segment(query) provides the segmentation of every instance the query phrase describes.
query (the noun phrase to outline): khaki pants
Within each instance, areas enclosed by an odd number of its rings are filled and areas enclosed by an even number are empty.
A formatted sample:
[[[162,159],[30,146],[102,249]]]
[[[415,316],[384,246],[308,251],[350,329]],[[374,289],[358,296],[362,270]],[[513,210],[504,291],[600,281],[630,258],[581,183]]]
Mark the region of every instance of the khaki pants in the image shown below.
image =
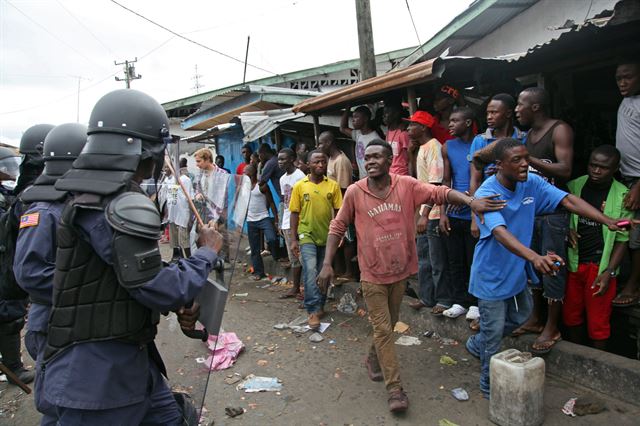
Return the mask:
[[[401,303],[406,287],[406,279],[392,284],[376,284],[362,281],[362,287],[364,299],[369,312],[369,319],[373,329],[373,341],[369,355],[372,362],[377,361],[381,368],[387,390],[390,392],[401,388],[399,369],[393,338],[393,328],[398,320]]]

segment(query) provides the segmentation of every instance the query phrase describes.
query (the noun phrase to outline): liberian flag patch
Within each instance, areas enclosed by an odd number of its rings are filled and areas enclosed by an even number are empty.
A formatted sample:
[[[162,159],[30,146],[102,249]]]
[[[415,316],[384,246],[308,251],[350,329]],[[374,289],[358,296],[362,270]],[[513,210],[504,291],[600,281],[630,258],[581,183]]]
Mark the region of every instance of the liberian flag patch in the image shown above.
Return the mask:
[[[20,229],[28,227],[37,226],[39,222],[39,213],[32,213],[30,214],[26,214],[21,216],[20,221],[19,229],[20,227]]]

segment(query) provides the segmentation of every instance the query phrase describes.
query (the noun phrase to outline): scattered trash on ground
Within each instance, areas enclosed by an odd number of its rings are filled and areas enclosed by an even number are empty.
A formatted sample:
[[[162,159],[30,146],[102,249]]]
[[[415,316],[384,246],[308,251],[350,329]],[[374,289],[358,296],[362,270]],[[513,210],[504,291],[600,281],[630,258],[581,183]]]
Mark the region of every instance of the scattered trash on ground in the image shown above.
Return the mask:
[[[357,313],[358,316],[363,317],[365,316],[367,312],[362,308],[359,308],[356,313]]]
[[[406,333],[410,328],[410,326],[403,322],[399,321],[395,324],[394,328],[394,332],[396,332],[402,334]]]
[[[246,377],[244,381],[237,385],[236,390],[245,390],[245,393],[264,392],[275,391],[273,392],[282,391],[282,385],[278,378],[274,377],[268,377],[256,376],[253,374],[251,374]]]
[[[460,426],[457,424],[452,422],[447,419],[440,419],[438,425],[439,426]]]
[[[347,314],[354,314],[358,311],[358,306],[353,295],[349,292],[347,292],[341,297],[337,306],[337,310],[342,313]]]
[[[419,345],[422,343],[418,338],[411,336],[400,336],[395,342],[395,344],[405,346]]]
[[[423,333],[424,338],[425,337],[430,338],[439,342],[441,345],[446,346],[456,346],[460,343],[458,341],[454,339],[441,336],[436,332],[432,330],[428,330]]]
[[[465,401],[469,400],[469,396],[466,390],[462,388],[456,388],[451,390],[451,393],[454,398],[459,401]]]
[[[570,398],[564,405],[562,409],[563,413],[568,416],[575,417],[576,415],[574,412],[574,408],[577,398]]]
[[[225,414],[231,418],[244,414],[245,410],[241,407],[226,407],[225,410]]]
[[[596,397],[590,396],[583,396],[585,397],[570,398],[565,404],[562,410],[564,414],[572,417],[593,414],[597,414],[607,409],[606,408],[604,402]]]
[[[330,341],[329,339],[329,344],[335,345],[336,343],[336,341],[332,339]]]
[[[228,375],[224,380],[225,383],[229,385],[233,385],[233,384],[237,383],[242,380],[242,376],[238,373],[234,373],[233,375]]]
[[[231,296],[236,297],[247,297],[248,295],[248,293],[244,292],[246,293],[235,293]]]
[[[217,336],[210,335],[206,344],[213,355],[208,356],[206,359],[201,357],[196,359],[197,362],[212,370],[219,371],[230,367],[233,365],[244,348],[243,342],[239,339],[235,333],[231,332],[221,332],[219,340],[216,345]]]
[[[446,355],[442,355],[440,358],[440,364],[452,366],[453,365],[457,365],[457,361],[451,357]]]
[[[331,324],[332,323],[325,322],[321,322],[320,327],[318,330],[319,333],[324,333],[328,328]],[[307,331],[312,329],[307,325],[303,327],[307,330]]]
[[[254,352],[261,353],[273,354],[278,348],[278,344],[268,345],[270,346],[261,345],[256,343],[252,349]]]
[[[308,339],[312,342],[317,343],[321,342],[325,339],[324,338],[320,333],[316,332],[314,332],[314,333],[310,335]]]
[[[268,365],[268,360],[264,360],[262,359],[257,361],[257,365],[261,366],[265,366]]]

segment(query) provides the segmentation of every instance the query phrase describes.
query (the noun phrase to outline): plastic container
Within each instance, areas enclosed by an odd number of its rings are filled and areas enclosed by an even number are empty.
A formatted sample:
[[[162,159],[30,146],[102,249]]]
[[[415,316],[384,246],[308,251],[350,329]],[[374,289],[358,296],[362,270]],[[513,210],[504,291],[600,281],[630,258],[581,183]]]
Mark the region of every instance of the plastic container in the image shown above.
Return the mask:
[[[496,424],[503,426],[536,426],[542,424],[544,419],[544,400],[545,363],[543,359],[538,357],[531,357],[531,353],[524,353],[514,349],[509,349],[492,356],[490,363],[490,400],[489,419]]]

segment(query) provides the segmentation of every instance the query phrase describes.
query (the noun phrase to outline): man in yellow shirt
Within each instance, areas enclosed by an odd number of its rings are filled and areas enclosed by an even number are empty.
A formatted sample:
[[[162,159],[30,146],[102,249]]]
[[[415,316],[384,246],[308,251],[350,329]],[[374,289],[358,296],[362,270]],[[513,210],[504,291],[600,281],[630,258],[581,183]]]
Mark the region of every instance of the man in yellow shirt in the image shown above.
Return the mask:
[[[342,204],[342,195],[339,185],[333,180],[326,177],[328,158],[322,151],[316,150],[309,153],[308,160],[310,174],[296,183],[293,188],[289,208],[291,212],[291,230],[292,242],[291,249],[294,255],[300,258],[302,264],[304,281],[304,305],[309,315],[308,325],[314,330],[319,329],[326,297],[317,285],[316,280],[319,269],[323,263],[330,222]]]

